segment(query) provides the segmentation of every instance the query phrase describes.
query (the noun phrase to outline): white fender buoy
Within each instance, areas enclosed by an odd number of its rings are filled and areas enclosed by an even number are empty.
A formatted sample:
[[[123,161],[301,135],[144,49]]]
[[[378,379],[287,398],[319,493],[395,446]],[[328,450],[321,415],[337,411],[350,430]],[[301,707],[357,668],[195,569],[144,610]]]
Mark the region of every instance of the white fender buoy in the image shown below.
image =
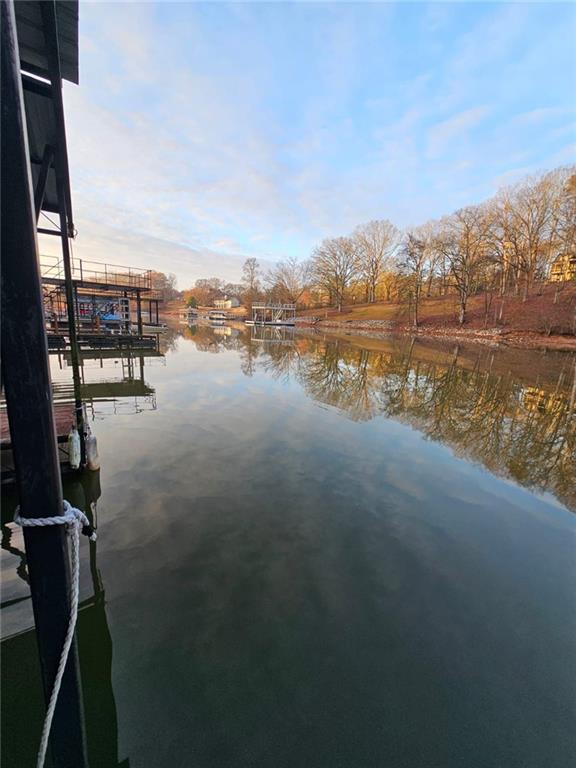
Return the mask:
[[[100,469],[100,464],[98,452],[96,436],[92,434],[89,427],[88,428],[85,444],[86,452],[86,465],[89,470],[96,470]]]
[[[81,452],[80,437],[76,427],[72,426],[68,436],[68,444],[69,462],[72,469],[77,469],[80,467],[81,459]]]

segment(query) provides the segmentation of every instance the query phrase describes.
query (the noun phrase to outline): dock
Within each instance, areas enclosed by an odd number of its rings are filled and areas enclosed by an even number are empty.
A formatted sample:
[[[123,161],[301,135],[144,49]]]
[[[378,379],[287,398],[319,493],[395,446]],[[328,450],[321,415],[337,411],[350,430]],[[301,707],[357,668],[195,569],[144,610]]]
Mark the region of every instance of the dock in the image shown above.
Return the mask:
[[[69,328],[68,296],[71,292],[76,327],[98,331],[102,328],[109,326],[125,333],[131,333],[134,319],[137,332],[142,336],[144,323],[149,327],[159,326],[159,306],[163,295],[152,287],[152,271],[148,269],[129,267],[71,257],[67,276],[64,260],[57,256],[40,255],[40,267],[46,319],[50,330],[55,332]],[[42,229],[42,234],[60,234],[57,230]]]
[[[294,326],[296,319],[296,304],[292,303],[282,303],[254,302],[252,305],[252,324],[257,325],[288,326]]]

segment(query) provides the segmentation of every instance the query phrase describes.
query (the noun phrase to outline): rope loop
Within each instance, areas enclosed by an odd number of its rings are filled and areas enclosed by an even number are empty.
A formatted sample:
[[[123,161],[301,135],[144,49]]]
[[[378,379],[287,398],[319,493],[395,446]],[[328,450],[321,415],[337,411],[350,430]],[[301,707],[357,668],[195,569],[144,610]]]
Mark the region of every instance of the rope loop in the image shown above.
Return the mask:
[[[64,525],[77,527],[83,535],[87,536],[91,541],[96,541],[97,537],[95,529],[90,525],[89,521],[84,512],[74,507],[67,501],[63,499],[64,515],[42,518],[25,518],[20,515],[20,507],[16,507],[14,518],[14,523],[22,527],[42,527],[56,525]]]
[[[96,541],[96,533],[85,514],[63,499],[63,515],[43,518],[25,518],[20,516],[19,507],[15,510],[14,521],[17,525],[24,527],[41,527],[57,525],[66,525],[71,536],[71,564],[72,570],[69,621],[53,687],[46,712],[36,764],[37,768],[43,768],[45,760],[54,713],[70,649],[72,645],[77,618],[79,598],[79,571],[80,567],[79,550],[79,538],[81,533],[89,537],[91,541]]]

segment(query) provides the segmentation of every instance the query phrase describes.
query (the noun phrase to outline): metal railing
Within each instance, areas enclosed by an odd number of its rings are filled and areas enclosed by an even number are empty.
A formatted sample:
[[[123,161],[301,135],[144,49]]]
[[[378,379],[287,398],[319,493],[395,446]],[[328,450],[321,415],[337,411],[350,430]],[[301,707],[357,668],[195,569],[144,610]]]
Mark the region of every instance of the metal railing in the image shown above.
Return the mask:
[[[138,288],[148,291],[152,289],[152,275],[151,270],[117,265],[76,258],[71,258],[72,279],[82,282],[124,286],[132,288]],[[41,276],[45,279],[64,280],[65,275],[63,261],[59,256],[41,255],[40,262]]]

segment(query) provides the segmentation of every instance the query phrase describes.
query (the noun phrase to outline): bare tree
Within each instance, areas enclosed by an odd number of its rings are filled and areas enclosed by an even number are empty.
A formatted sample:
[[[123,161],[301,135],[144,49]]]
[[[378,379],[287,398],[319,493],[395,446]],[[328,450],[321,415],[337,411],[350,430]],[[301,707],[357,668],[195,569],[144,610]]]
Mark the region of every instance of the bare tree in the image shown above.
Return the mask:
[[[576,168],[560,168],[558,173],[559,177],[558,182],[561,189],[557,211],[556,224],[556,233],[559,251],[572,256],[576,256]]]
[[[459,210],[450,217],[444,219],[441,233],[437,241],[437,246],[446,257],[450,267],[450,272],[458,293],[460,307],[459,312],[459,320],[460,326],[465,323],[468,300],[476,289],[483,265],[486,259],[489,228],[489,219],[484,208],[480,206],[472,206]]]
[[[359,259],[359,266],[362,277],[366,285],[366,297],[368,302],[373,303],[376,299],[376,290],[381,277],[384,271],[391,266],[393,255],[399,243],[400,233],[394,225],[387,220],[373,220],[356,228],[353,234],[357,247]]]
[[[271,292],[275,295],[282,301],[290,302],[296,304],[300,299],[310,284],[311,266],[310,261],[300,261],[294,257],[290,257],[285,260],[277,263],[266,276],[266,282]]]
[[[170,300],[178,296],[177,281],[176,275],[172,273],[165,273],[157,271],[151,271],[151,285],[153,289],[162,292],[163,298],[165,300]]]
[[[256,293],[260,287],[259,274],[260,276],[260,266],[256,258],[252,257],[245,260],[243,267],[243,283],[247,291],[251,294]]]
[[[540,177],[530,178],[515,188],[510,196],[511,222],[514,237],[517,243],[518,266],[524,277],[524,297],[526,297],[537,275],[544,275],[555,252],[554,236],[555,236],[560,204],[560,190],[553,172]]]
[[[415,231],[407,233],[401,248],[402,260],[400,264],[401,272],[407,277],[407,286],[409,305],[412,310],[413,324],[414,328],[418,328],[419,324],[419,310],[423,287],[426,277],[426,270],[427,256],[426,241]]]
[[[340,237],[332,239],[326,239],[314,250],[311,261],[311,272],[317,282],[329,296],[332,303],[341,311],[345,293],[353,277],[358,274],[359,260],[356,244],[351,237]]]

